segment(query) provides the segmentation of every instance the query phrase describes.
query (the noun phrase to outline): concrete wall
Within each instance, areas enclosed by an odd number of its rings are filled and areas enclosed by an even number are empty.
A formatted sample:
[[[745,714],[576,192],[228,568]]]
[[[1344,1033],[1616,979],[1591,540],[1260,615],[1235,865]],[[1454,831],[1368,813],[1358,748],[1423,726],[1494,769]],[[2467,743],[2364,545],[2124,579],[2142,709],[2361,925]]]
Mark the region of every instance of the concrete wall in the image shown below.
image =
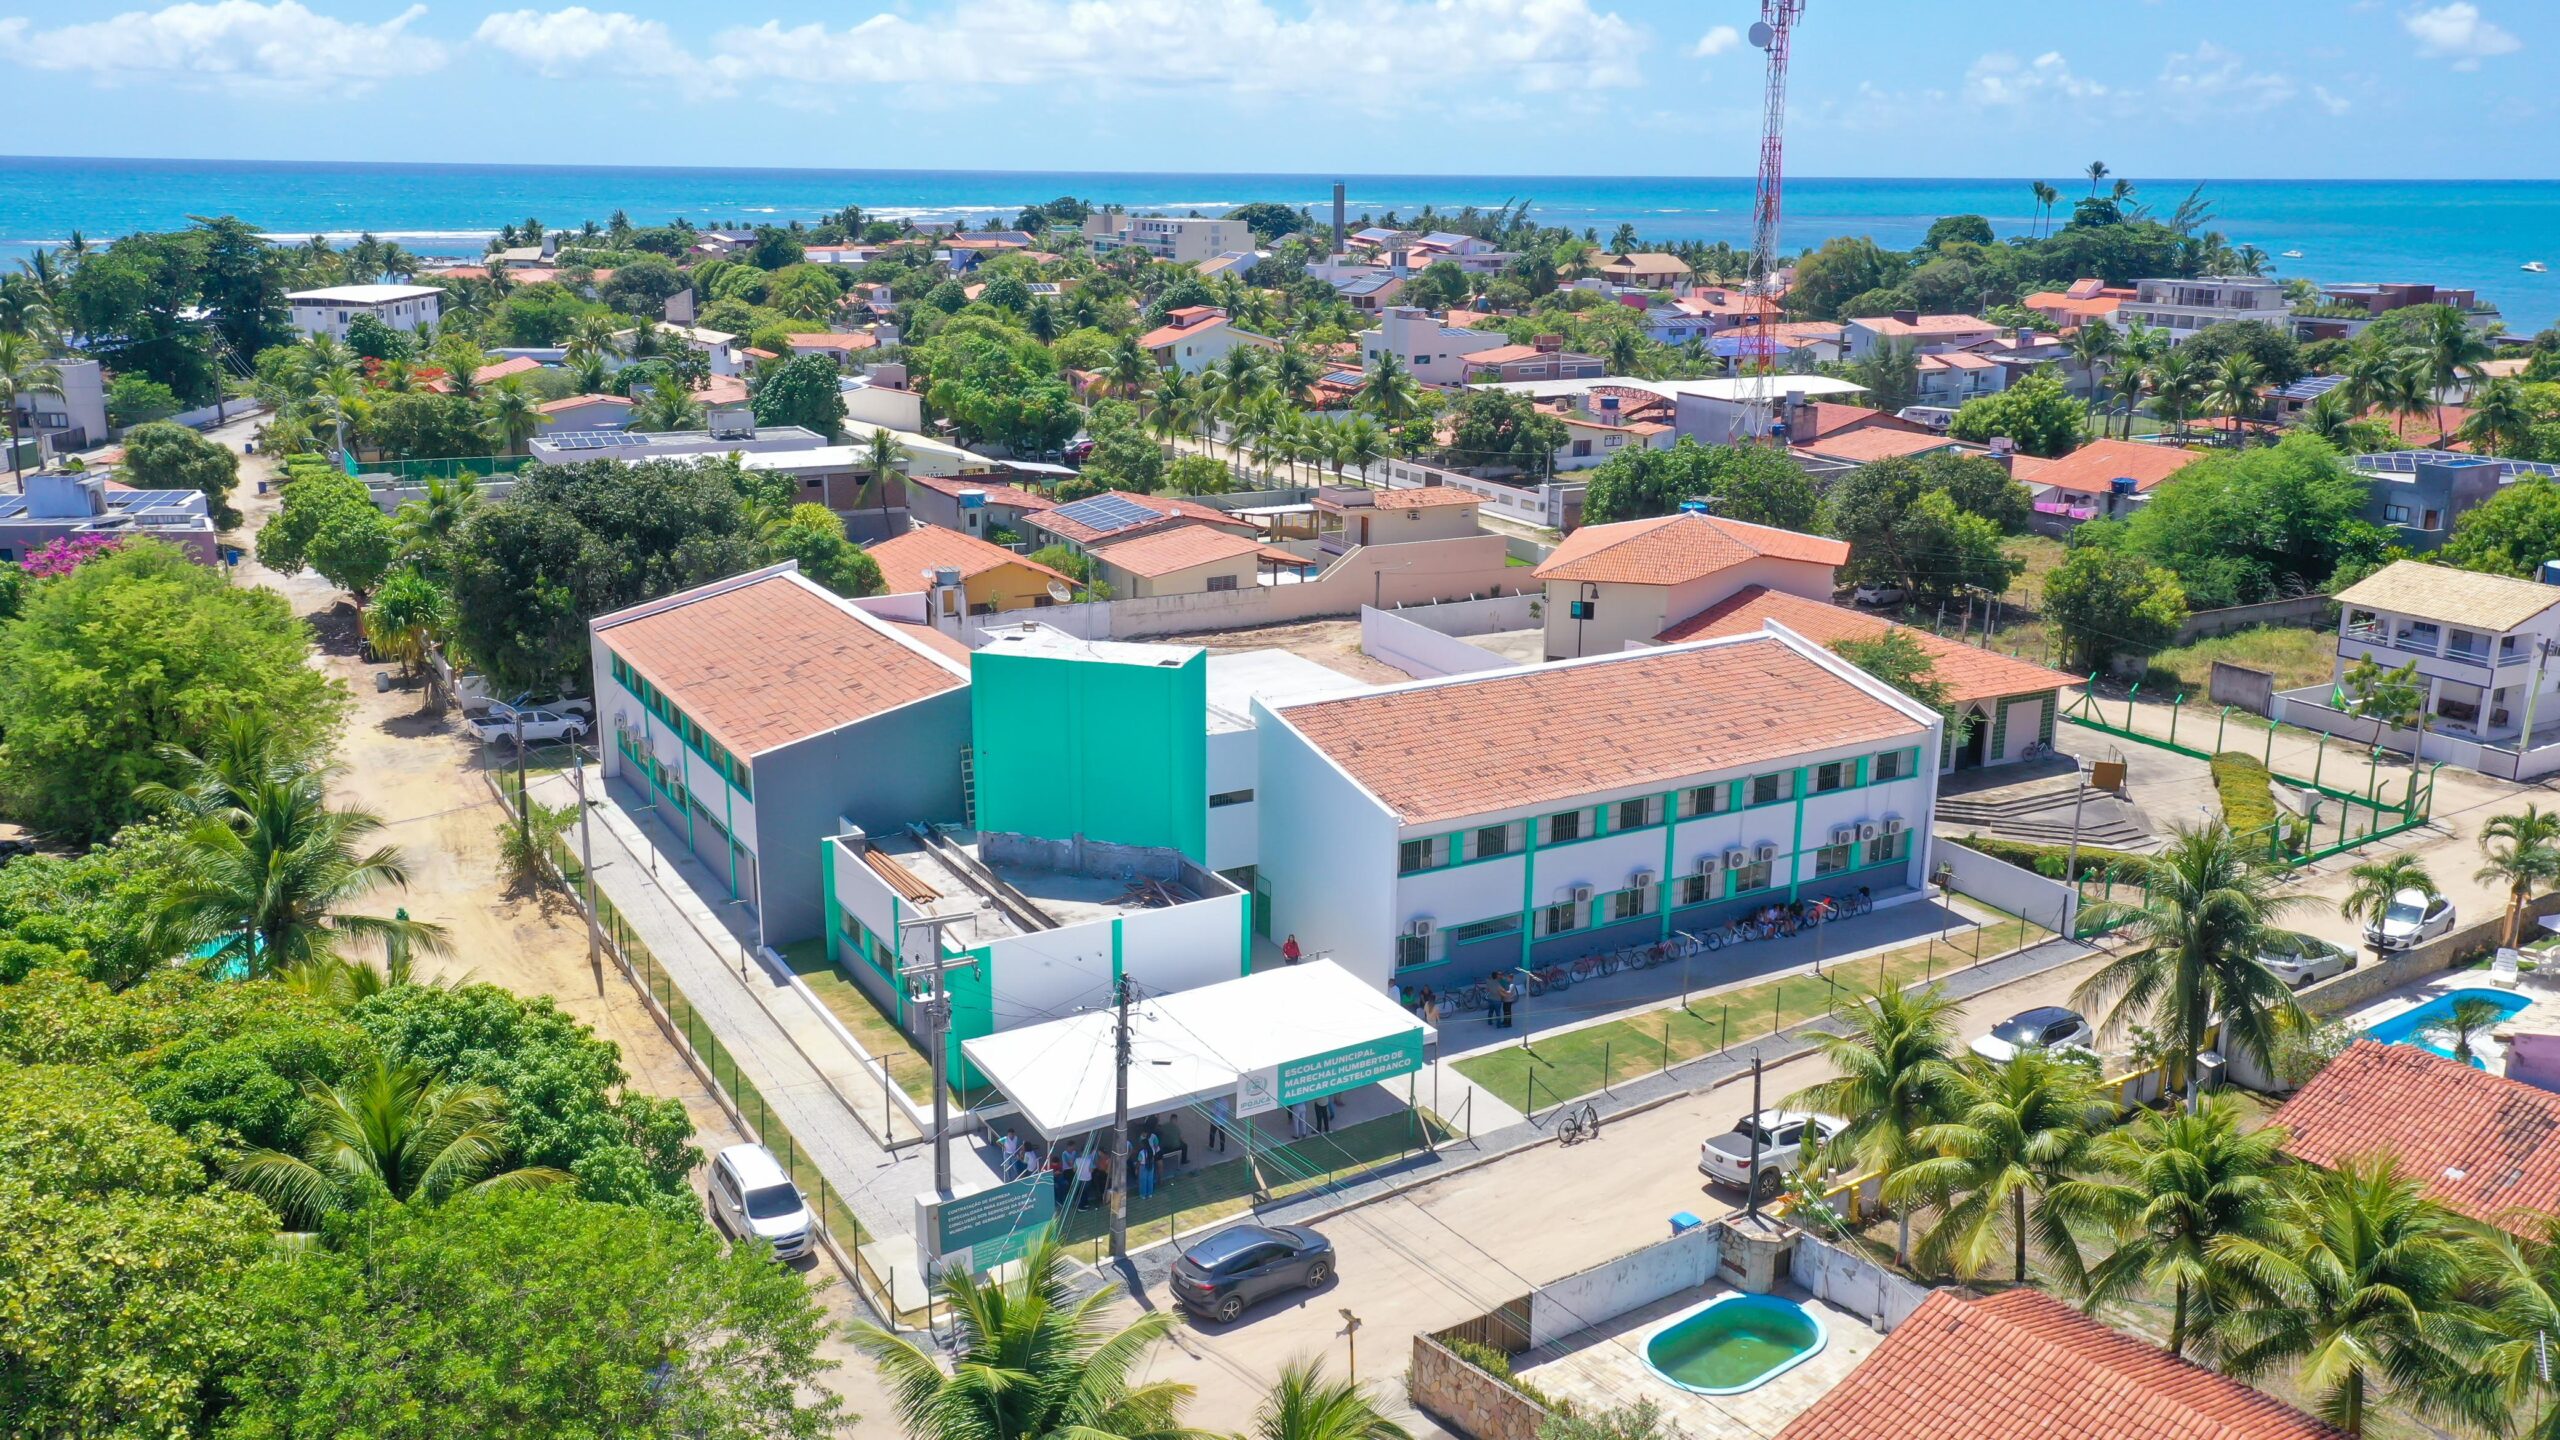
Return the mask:
[[[1044,610],[1042,620],[1085,638],[1132,639],[1243,628],[1356,614],[1363,605],[1414,606],[1518,592],[1522,573],[1506,565],[1504,539],[1493,534],[1465,538],[1353,549],[1312,580],[1292,585],[1246,584],[1231,592],[1202,592],[1120,599]]]
[[[2068,935],[2077,916],[2080,901],[2076,889],[1949,840],[1935,844],[1932,864],[1953,872],[1953,889]]]
[[[1483,599],[1399,607],[1393,612],[1400,618],[1448,636],[1467,636],[1525,629],[1538,623],[1543,598],[1535,587],[1521,593]]]
[[[1394,963],[1396,838],[1398,827],[1393,816],[1269,708],[1256,701],[1252,710],[1260,756],[1256,806],[1263,811],[1263,837],[1257,859],[1258,875],[1271,899],[1271,935],[1298,934],[1305,953],[1328,955],[1353,974],[1382,989],[1392,984]]]
[[[1817,1298],[1870,1320],[1880,1331],[1891,1332],[1927,1298],[1930,1289],[1893,1273],[1861,1255],[1840,1248],[1806,1233],[1797,1238],[1790,1257],[1790,1279]]]
[[[1531,1347],[1543,1346],[1678,1293],[1704,1285],[1716,1273],[1720,1254],[1714,1230],[1700,1225],[1541,1287],[1530,1296],[1529,1321]]]
[[[757,757],[756,834],[758,838],[762,943],[775,946],[821,934],[826,926],[817,845],[846,815],[872,834],[920,821],[955,822],[963,818],[959,755],[970,739],[970,688],[965,686]]]
[[[1402,615],[1364,606],[1361,610],[1361,650],[1372,658],[1418,679],[1512,668],[1514,660],[1427,627]]]
[[[2212,662],[2208,695],[2213,703],[2235,705],[2262,716],[2270,714],[2274,701],[2274,676],[2268,672],[2217,660]]]
[[[1528,1397],[1466,1361],[1428,1335],[1416,1335],[1406,1384],[1411,1402],[1452,1433],[1473,1440],[1536,1440],[1550,1413]]]
[[[2309,595],[2274,601],[2193,612],[2172,641],[2173,645],[2258,625],[2291,625],[2323,628],[2335,625],[2335,599],[2325,595]]]

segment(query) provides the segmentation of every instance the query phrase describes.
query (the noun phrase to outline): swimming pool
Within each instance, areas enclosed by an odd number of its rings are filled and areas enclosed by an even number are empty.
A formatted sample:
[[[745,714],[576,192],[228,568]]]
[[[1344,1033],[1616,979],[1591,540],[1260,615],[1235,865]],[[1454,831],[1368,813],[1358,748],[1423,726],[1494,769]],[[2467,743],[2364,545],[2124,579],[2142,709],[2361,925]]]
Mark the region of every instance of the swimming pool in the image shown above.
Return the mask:
[[[1821,1320],[1795,1303],[1776,1296],[1735,1294],[1723,1297],[1657,1333],[1646,1345],[1645,1360],[1656,1375],[1677,1388],[1704,1395],[1730,1395],[1752,1390],[1819,1353],[1828,1341]]]
[[[2408,1011],[2367,1027],[2363,1034],[2367,1038],[2388,1043],[2416,1046],[2447,1058],[2454,1058],[2450,1043],[2427,1033],[2431,1027],[2442,1024],[2451,1016],[2456,1002],[2466,999],[2484,1000],[2494,1005],[2509,1019],[2529,1006],[2529,1000],[2510,991],[2483,988],[2467,988],[2442,994]],[[2476,1068],[2486,1068],[2476,1055],[2469,1062]]]

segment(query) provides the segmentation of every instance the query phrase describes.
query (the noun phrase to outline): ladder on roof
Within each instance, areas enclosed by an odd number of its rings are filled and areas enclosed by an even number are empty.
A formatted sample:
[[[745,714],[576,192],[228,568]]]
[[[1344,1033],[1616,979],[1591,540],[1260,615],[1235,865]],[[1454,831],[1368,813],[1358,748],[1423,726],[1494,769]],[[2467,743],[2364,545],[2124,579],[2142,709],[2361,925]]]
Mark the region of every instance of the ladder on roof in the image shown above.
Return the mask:
[[[971,829],[975,829],[975,801],[973,747],[963,746],[960,751],[960,776],[963,792],[964,823]]]

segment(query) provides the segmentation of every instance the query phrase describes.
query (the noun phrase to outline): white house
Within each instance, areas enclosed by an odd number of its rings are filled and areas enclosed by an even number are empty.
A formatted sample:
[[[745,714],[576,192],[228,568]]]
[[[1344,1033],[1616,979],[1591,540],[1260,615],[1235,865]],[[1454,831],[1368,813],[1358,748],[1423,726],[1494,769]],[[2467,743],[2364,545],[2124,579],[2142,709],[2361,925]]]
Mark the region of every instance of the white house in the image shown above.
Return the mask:
[[[1230,351],[1248,347],[1277,352],[1280,342],[1236,326],[1223,308],[1215,306],[1189,306],[1167,312],[1164,323],[1140,337],[1138,343],[1160,366],[1176,369],[1185,375],[1196,375],[1223,360]]]
[[[1468,356],[1491,352],[1507,343],[1500,332],[1450,327],[1418,307],[1390,305],[1378,311],[1378,328],[1361,332],[1358,338],[1365,367],[1374,368],[1383,356],[1391,353],[1419,382],[1436,385],[1465,384],[1472,371]]]
[[[1999,326],[1975,316],[1963,314],[1927,314],[1914,310],[1898,310],[1888,315],[1847,319],[1844,325],[1844,345],[1850,360],[1865,359],[1887,340],[1904,341],[1923,353],[1966,347],[1996,338],[2002,332]]]
[[[343,340],[354,317],[369,313],[393,330],[407,332],[438,321],[444,291],[434,286],[387,284],[339,286],[292,292],[287,295],[293,326],[305,335],[328,334]]]
[[[2143,279],[2136,282],[2134,297],[2117,305],[2116,322],[2120,329],[2137,323],[2164,331],[2171,345],[2182,343],[2200,329],[2222,322],[2258,320],[2288,331],[2291,324],[2290,305],[2278,280],[2245,276]]]
[[[1188,217],[1133,217],[1123,212],[1103,210],[1091,213],[1082,226],[1086,238],[1098,246],[1138,247],[1161,260],[1195,264],[1229,252],[1252,249],[1254,240],[1249,224],[1241,220]]]
[[[1865,891],[1882,902],[1923,886],[1941,730],[1939,715],[1817,646],[1775,627],[1749,635],[1392,686],[1345,698],[1256,707],[1262,825],[1256,884],[1271,905],[1271,928],[1379,986],[1464,985],[1494,971],[1551,963],[1705,927],[1765,905]],[[1703,959],[1697,984],[1728,978]]]
[[[2514,749],[2529,723],[2538,742],[2548,747],[2560,726],[2560,666],[2545,647],[2560,641],[2560,586],[2403,559],[2385,567],[2338,594],[2340,624],[2332,685],[2288,693],[2284,718],[2325,729],[2312,712],[2326,701],[2345,699],[2351,711],[2360,696],[2341,690],[2345,676],[2368,658],[2385,671],[2411,665],[2432,759],[2451,759],[2496,773],[2513,773],[2509,766],[2482,763],[2482,747]]]
[[[1531,573],[1545,585],[1545,652],[1549,659],[1607,654],[1654,637],[1744,588],[1754,586],[1827,602],[1835,591],[1834,572],[1850,558],[1847,542],[1745,523],[1686,509],[1670,516],[1579,527]]]

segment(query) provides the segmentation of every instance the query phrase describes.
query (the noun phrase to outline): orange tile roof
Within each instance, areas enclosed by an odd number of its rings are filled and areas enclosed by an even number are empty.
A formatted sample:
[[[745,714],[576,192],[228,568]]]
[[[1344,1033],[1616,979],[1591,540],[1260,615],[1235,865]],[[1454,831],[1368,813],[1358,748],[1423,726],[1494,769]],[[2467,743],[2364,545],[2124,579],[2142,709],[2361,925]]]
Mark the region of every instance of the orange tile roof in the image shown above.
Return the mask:
[[[1685,777],[1818,750],[1909,737],[1923,725],[1772,635],[1489,673],[1288,707],[1284,719],[1407,824],[1426,824],[1678,781]],[[1556,744],[1557,725],[1573,730],[1571,744]]]
[[[2113,316],[2127,295],[2105,294],[2084,297],[2062,292],[2047,291],[2026,295],[2020,303],[2025,308],[2048,314],[2060,314],[2084,318],[2100,318]]]
[[[1927,428],[1871,408],[1832,402],[1808,402],[1790,432],[1791,439],[1800,446],[1851,430],[1873,427],[1909,434],[1935,434]]]
[[[1114,491],[1105,493],[1130,502],[1161,517],[1146,525],[1113,531],[1101,531],[1059,514],[1056,507],[1041,512],[1036,518],[1038,525],[1052,533],[1081,544],[1100,543],[1112,537],[1126,539],[1148,528],[1181,519],[1193,519],[1215,526],[1257,528],[1233,515],[1195,502],[1174,498],[1143,495],[1130,492]]]
[[[1974,370],[1997,368],[2000,362],[1983,355],[1960,350],[1925,354],[1917,357],[1917,367],[1922,371],[1951,369]]]
[[[2116,477],[2133,477],[2139,493],[2149,491],[2202,456],[2177,446],[2152,445],[2112,439],[2091,440],[2070,454],[2046,461],[2033,468],[2032,483],[2082,493],[2105,494]]]
[[[922,575],[927,570],[946,567],[958,569],[965,580],[1011,565],[1049,579],[1072,584],[1069,577],[1005,548],[963,532],[929,524],[870,545],[867,550],[881,568],[887,593],[914,593],[926,588]]]
[[[878,343],[876,336],[867,332],[840,332],[836,333],[799,333],[786,336],[786,345],[793,350],[856,350],[874,348]]]
[[[1445,484],[1380,491],[1373,497],[1372,508],[1380,510],[1407,510],[1464,505],[1480,505],[1483,497]]]
[[[1909,635],[1930,657],[1937,680],[1946,685],[1950,702],[1985,700],[2049,690],[2078,683],[2077,677],[1850,609],[1753,585],[1666,629],[1654,638],[1666,644],[1756,632],[1772,619],[1819,645],[1871,640],[1898,629]]]
[[[1150,527],[1130,537],[1089,547],[1091,555],[1135,575],[1156,578],[1203,565],[1250,555],[1260,560],[1285,561],[1294,567],[1313,563],[1286,552],[1273,551],[1246,537],[1202,524],[1186,523],[1165,527]]]
[[[2332,1169],[2347,1160],[2389,1155],[2437,1201],[2466,1216],[2526,1235],[2538,1234],[2538,1216],[2560,1208],[2560,1095],[2473,1068],[2414,1046],[2358,1040],[2296,1092],[2271,1120],[2288,1131],[2287,1153],[2310,1164]]]
[[[946,477],[915,475],[906,477],[907,483],[956,498],[961,491],[974,489],[984,493],[988,504],[1032,511],[1054,508],[1056,502],[1041,494],[1007,484],[990,482],[983,477],[963,476]]]
[[[1924,428],[1900,429],[1864,425],[1795,447],[1820,458],[1866,463],[1891,458],[1923,454],[1950,447],[1956,443]]]
[[[1838,567],[1848,561],[1847,542],[1686,512],[1664,517],[1581,527],[1570,534],[1532,574],[1540,580],[1667,585],[1687,582],[1762,556]]]
[[[1779,1440],[1877,1440],[1898,1436],[1987,1440],[2343,1440],[2343,1432],[2274,1398],[2195,1363],[2170,1356],[2160,1346],[2111,1329],[2036,1289],[2019,1288],[1980,1298],[1952,1288],[1935,1291],[1842,1380],[1779,1432]]]
[[[543,368],[541,363],[528,357],[512,357],[479,367],[473,373],[474,383],[488,383],[508,376],[526,373]]]
[[[1976,316],[1965,314],[1921,314],[1911,321],[1905,321],[1893,316],[1853,317],[1846,322],[1885,336],[1942,336],[1984,331],[1996,331],[1998,327]]]
[[[966,678],[787,572],[678,602],[663,610],[625,620],[603,617],[595,623],[606,644],[733,753],[750,757],[957,688]]]
[[[599,394],[583,394],[566,397],[536,406],[537,413],[548,415],[558,414],[588,406],[601,405],[631,409],[635,403],[625,397]]]
[[[1491,366],[1538,358],[1543,352],[1531,345],[1507,344],[1463,355],[1462,359],[1470,364]]]
[[[892,619],[885,621],[899,633],[965,666],[969,664],[972,652],[967,645],[932,625],[918,622]]]

